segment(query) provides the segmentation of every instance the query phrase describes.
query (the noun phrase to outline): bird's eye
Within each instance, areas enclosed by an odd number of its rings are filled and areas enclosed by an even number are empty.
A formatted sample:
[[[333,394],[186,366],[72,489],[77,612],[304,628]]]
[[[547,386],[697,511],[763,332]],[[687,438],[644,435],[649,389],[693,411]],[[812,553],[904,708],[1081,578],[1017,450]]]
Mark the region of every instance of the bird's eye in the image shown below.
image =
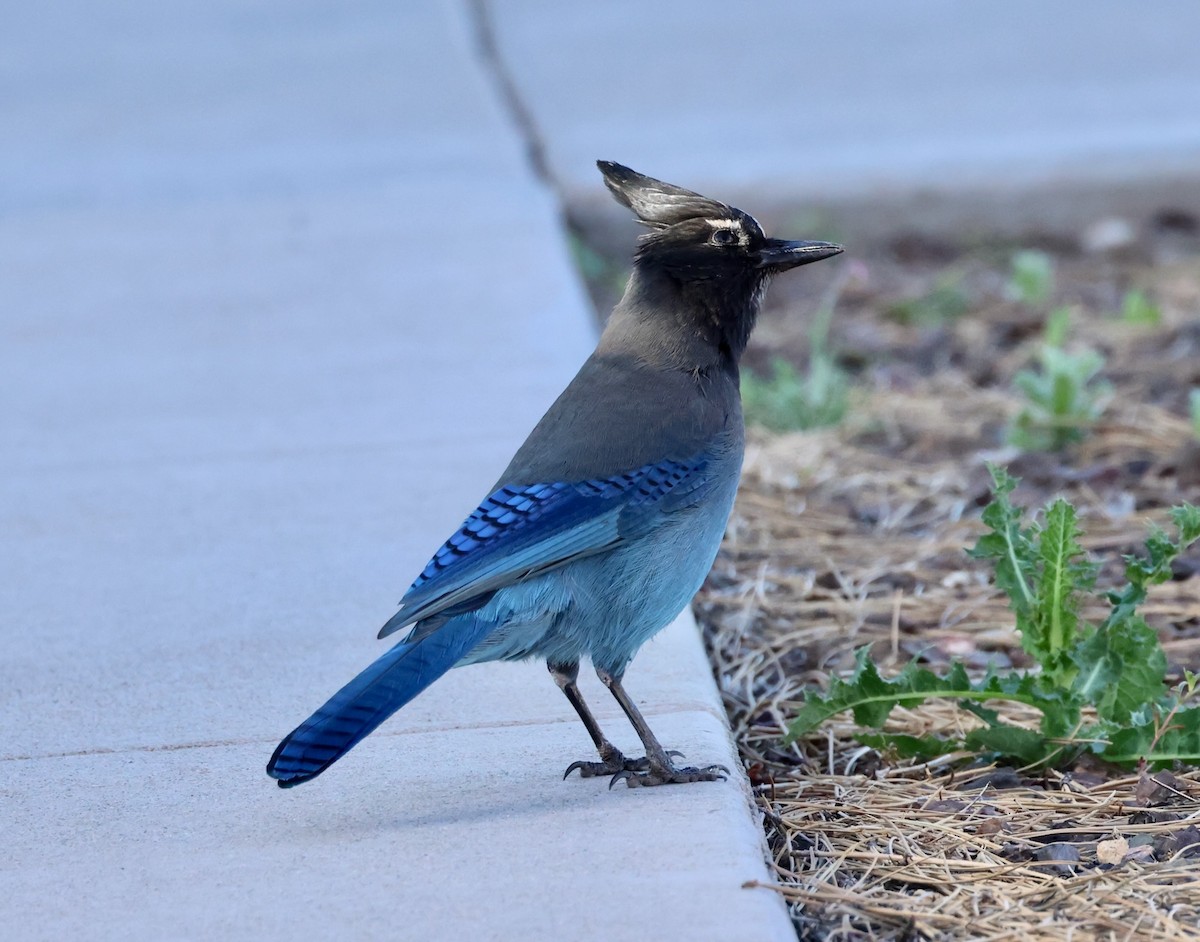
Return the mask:
[[[722,227],[714,230],[710,238],[711,244],[724,246],[736,243],[737,239],[731,228]]]

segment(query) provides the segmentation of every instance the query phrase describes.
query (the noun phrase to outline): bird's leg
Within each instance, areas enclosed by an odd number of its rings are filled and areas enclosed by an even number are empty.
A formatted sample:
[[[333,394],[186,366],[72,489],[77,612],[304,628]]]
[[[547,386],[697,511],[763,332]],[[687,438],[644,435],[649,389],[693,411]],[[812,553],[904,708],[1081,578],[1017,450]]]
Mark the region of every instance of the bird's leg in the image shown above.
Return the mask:
[[[689,782],[723,780],[730,774],[728,769],[717,764],[701,768],[691,767],[675,767],[671,760],[673,756],[682,756],[678,752],[664,750],[636,706],[623,688],[620,677],[598,667],[596,672],[602,682],[608,688],[622,708],[645,746],[647,754],[646,765],[640,769],[623,769],[614,773],[609,788],[623,779],[629,787],[648,786]]]
[[[583,698],[577,685],[578,661],[567,664],[548,663],[548,667],[555,681],[576,711],[594,742],[601,758],[600,762],[582,760],[574,762],[565,770],[564,779],[577,769],[583,778],[601,776],[607,776],[628,771],[641,771],[650,768],[646,758],[628,759],[606,738]]]

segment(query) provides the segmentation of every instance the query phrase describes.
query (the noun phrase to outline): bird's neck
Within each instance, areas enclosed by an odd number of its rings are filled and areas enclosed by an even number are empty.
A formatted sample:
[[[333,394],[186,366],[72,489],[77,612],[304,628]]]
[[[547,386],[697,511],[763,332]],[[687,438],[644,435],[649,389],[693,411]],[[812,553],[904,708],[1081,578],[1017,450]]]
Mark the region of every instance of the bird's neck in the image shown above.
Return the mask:
[[[736,377],[738,361],[746,346],[757,312],[762,293],[749,287],[720,290],[710,282],[683,282],[662,271],[635,266],[625,293],[610,317],[601,339],[599,349],[600,353],[629,354],[660,368],[708,372],[715,368],[727,371]]]

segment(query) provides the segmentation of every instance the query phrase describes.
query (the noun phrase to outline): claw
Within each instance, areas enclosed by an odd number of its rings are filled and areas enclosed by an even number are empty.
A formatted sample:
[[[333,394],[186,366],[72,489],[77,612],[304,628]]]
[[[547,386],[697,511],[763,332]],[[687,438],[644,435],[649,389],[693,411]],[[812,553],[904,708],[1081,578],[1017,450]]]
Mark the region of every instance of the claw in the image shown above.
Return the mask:
[[[721,765],[712,765],[701,768],[693,767],[676,768],[669,766],[665,768],[652,767],[643,772],[626,769],[616,773],[610,780],[609,785],[610,790],[620,781],[624,781],[629,788],[708,781],[726,781],[731,774],[729,769]]]
[[[623,772],[643,772],[651,767],[646,757],[634,758],[627,758],[617,752],[604,760],[596,761],[578,760],[569,765],[563,775],[564,781],[572,772],[579,770],[581,778],[598,777],[615,773],[619,774]]]
[[[568,766],[563,775],[563,780],[566,780],[572,772],[578,769],[581,770],[590,763],[580,760],[572,763]],[[581,772],[581,777],[584,777],[582,771]]]
[[[608,789],[610,791],[617,782],[624,779],[632,779],[636,774],[630,770],[621,770],[613,775],[609,782]],[[630,787],[634,787],[631,782]]]

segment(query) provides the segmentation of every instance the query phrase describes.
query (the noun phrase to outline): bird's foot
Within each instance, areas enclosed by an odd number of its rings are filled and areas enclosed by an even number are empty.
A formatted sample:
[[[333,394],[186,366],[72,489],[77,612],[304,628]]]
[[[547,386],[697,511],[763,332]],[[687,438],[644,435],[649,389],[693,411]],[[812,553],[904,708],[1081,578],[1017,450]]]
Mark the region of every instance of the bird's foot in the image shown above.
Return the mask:
[[[658,763],[649,762],[645,769],[624,769],[615,773],[608,784],[610,789],[620,781],[625,781],[626,785],[631,788],[705,781],[724,781],[731,774],[726,767],[719,765],[711,765],[703,768],[691,767],[677,768],[669,764],[664,766]]]
[[[609,776],[648,772],[651,768],[651,764],[647,757],[628,758],[614,748],[611,752],[606,753],[602,761],[577,761],[568,766],[563,775],[564,781],[573,771],[579,771],[581,778]],[[683,754],[672,749],[667,755],[683,758]]]

